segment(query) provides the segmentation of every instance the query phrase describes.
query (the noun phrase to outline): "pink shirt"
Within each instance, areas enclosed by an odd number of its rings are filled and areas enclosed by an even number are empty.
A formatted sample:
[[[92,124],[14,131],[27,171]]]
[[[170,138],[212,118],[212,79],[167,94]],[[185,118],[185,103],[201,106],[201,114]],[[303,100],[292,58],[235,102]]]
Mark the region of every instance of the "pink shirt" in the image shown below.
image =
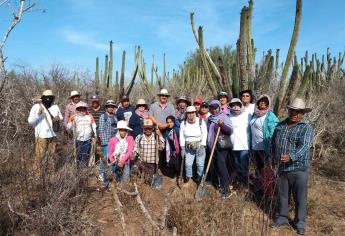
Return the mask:
[[[126,153],[120,161],[123,165],[124,164],[129,160],[132,155],[134,148],[134,140],[132,136],[128,135],[127,137],[127,141],[128,145]],[[117,137],[114,137],[110,139],[108,145],[108,158],[112,163],[114,160],[114,156],[113,156],[115,149],[116,146],[118,142],[119,141]]]

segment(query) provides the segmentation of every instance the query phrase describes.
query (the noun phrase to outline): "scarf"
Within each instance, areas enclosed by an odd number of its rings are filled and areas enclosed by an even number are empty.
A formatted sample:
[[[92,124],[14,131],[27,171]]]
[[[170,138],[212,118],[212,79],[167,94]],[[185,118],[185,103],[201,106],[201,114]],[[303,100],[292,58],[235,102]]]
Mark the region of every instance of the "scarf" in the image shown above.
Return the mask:
[[[147,110],[141,111],[140,112],[138,108],[137,110],[136,108],[135,113],[142,118],[146,119],[149,118],[149,111]]]
[[[254,114],[258,116],[259,117],[261,117],[267,114],[268,111],[271,110],[271,99],[269,95],[265,94],[261,95],[258,99],[258,101],[261,101],[259,100],[265,97],[267,98],[269,103],[267,109],[263,110],[259,110],[258,107],[257,103],[254,109]]]
[[[242,113],[244,110],[242,106],[240,109],[236,109],[230,108],[230,112],[233,116],[237,116],[241,114],[242,114]]]
[[[119,162],[125,155],[127,151],[128,146],[127,139],[127,135],[123,138],[122,139],[119,133],[118,134],[117,132],[116,137],[118,140],[118,141],[113,154],[115,162]]]
[[[215,136],[215,130],[216,124],[218,127],[218,120],[221,119],[223,120],[225,125],[229,127],[232,127],[232,125],[229,117],[221,111],[220,113],[213,115],[212,113],[208,118],[208,126],[209,124],[208,131],[208,138],[207,140],[209,149],[210,148],[212,148],[214,142]]]
[[[180,148],[179,139],[176,131],[175,128],[171,128],[173,129],[167,130],[168,133],[165,139],[167,145],[166,146],[166,160],[168,164],[172,156],[172,158],[177,158],[180,153]]]

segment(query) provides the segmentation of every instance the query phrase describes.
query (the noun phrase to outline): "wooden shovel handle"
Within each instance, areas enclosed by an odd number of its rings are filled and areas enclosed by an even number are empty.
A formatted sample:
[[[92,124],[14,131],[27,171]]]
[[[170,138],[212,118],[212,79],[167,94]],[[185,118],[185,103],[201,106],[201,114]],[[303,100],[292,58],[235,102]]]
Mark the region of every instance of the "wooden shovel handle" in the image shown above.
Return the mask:
[[[216,136],[214,141],[210,156],[204,176],[206,177],[208,173],[210,167],[210,163],[211,164],[215,149],[218,139],[220,132],[220,128],[221,130],[220,125],[217,130]]]

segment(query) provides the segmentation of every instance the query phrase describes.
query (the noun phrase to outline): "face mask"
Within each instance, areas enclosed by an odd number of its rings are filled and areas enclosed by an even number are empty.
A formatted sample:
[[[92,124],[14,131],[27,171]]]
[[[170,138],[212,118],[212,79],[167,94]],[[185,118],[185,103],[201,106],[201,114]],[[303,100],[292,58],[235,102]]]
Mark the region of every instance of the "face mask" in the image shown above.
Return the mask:
[[[54,97],[52,96],[42,96],[42,101],[43,105],[47,108],[50,108],[52,105],[54,101]]]

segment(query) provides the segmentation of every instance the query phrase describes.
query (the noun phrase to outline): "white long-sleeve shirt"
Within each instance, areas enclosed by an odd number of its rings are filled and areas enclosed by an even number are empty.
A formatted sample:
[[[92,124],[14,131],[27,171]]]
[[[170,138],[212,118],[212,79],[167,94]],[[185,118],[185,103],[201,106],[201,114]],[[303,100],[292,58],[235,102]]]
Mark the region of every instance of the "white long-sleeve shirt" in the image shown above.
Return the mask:
[[[42,114],[38,114],[40,109],[41,104],[36,104],[31,108],[30,113],[28,119],[28,123],[35,128],[35,137],[38,138],[51,138],[56,136],[56,135],[52,129],[52,121],[51,117],[47,111],[45,107],[43,112]],[[54,117],[58,116],[62,122],[63,118],[63,117],[58,106],[56,105],[52,105],[49,109],[49,111],[53,117]],[[49,122],[49,126],[47,122],[47,120]],[[45,119],[45,115],[46,117],[48,119]]]
[[[233,145],[233,150],[236,151],[245,150],[249,150],[249,127],[250,117],[247,112],[244,112],[237,116],[230,115],[230,119],[232,123],[233,127],[233,131],[230,137],[231,141]]]
[[[179,136],[181,148],[185,146],[186,142],[196,142],[201,141],[201,145],[206,146],[207,132],[207,128],[206,124],[202,119],[201,126],[200,128],[199,123],[199,118],[196,118],[196,120],[194,123],[190,123],[187,121],[183,121],[181,122],[180,131],[180,138]]]
[[[74,118],[73,122],[72,120],[68,121],[67,126],[67,130],[72,130],[74,125],[75,127],[76,135],[76,139],[79,141],[86,141],[91,139],[93,134],[97,137],[96,128],[96,124],[92,115],[90,114],[83,115],[79,115],[77,114]]]

